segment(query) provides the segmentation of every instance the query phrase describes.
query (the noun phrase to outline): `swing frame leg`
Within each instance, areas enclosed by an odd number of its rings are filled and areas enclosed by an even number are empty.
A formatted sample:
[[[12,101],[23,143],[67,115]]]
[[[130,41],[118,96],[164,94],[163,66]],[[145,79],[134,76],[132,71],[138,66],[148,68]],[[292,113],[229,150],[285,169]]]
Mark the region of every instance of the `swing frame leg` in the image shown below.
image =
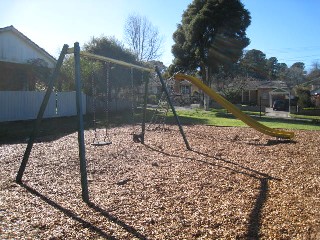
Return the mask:
[[[179,128],[179,130],[182,136],[187,149],[190,150],[191,150],[191,148],[189,144],[185,134],[183,128],[181,124],[178,116],[176,112],[172,102],[167,88],[160,72],[159,68],[156,65],[155,70],[159,78],[163,89],[166,95],[167,99],[168,102],[173,114],[177,124]]]
[[[61,68],[64,58],[67,53],[68,49],[68,45],[66,44],[65,43],[61,52],[58,60],[55,67],[54,71],[50,77],[48,87],[44,97],[34,124],[33,130],[29,138],[29,139],[26,150],[25,150],[23,158],[16,177],[16,182],[20,184],[22,183],[22,178],[29,159],[32,149],[35,140],[38,134],[40,125],[42,121],[44,113],[48,103],[51,94],[53,89],[54,83],[57,78]]]
[[[74,49],[75,69],[75,73],[76,95],[77,114],[78,120],[78,138],[79,152],[80,166],[81,180],[82,194],[82,198],[84,202],[89,203],[89,195],[88,186],[86,162],[85,152],[84,131],[83,111],[82,104],[82,95],[81,90],[82,86],[81,77],[80,54],[80,47],[78,42],[74,43]]]

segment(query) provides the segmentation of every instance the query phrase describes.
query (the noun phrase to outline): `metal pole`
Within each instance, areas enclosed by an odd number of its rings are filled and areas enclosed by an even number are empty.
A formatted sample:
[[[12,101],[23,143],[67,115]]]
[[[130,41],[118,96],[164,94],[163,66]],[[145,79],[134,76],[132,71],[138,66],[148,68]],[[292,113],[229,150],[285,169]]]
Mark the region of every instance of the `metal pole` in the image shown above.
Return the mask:
[[[35,139],[39,131],[39,127],[41,123],[46,107],[53,89],[54,83],[60,71],[64,58],[67,53],[68,49],[68,45],[64,45],[57,62],[54,70],[49,79],[48,87],[44,97],[38,113],[37,118],[34,124],[33,130],[29,138],[29,140],[18,172],[16,177],[16,181],[17,183],[21,183],[22,182],[22,178],[31,152]]]
[[[288,113],[290,116],[291,111],[290,113],[291,103],[291,94],[289,89],[289,108]]]
[[[83,113],[82,102],[82,95],[81,91],[82,85],[81,81],[80,64],[80,50],[79,43],[77,42],[75,43],[74,44],[74,51],[75,69],[75,73],[76,95],[77,114],[78,120],[78,136],[79,152],[80,166],[81,180],[82,194],[82,198],[84,202],[89,203],[88,183],[87,178],[86,159],[85,154],[84,131]]]
[[[148,91],[148,87],[149,79],[148,77],[145,81],[145,85],[144,98],[143,113],[142,126],[142,131],[141,135],[142,135],[141,143],[144,144],[145,127],[146,121],[146,113],[147,107]],[[142,73],[143,75],[143,72]]]
[[[262,116],[262,98],[260,95],[259,99],[260,113],[260,119]]]
[[[80,52],[81,57],[82,56],[85,56],[90,58],[99,60],[108,62],[117,64],[123,66],[136,69],[139,70],[145,71],[153,73],[154,71],[153,69],[144,67],[129,63],[115,59],[106,57],[86,52]]]
[[[167,100],[174,115],[176,122],[177,123],[181,134],[185,143],[187,149],[190,150],[191,150],[191,148],[189,144],[185,134],[184,132],[178,116],[176,112],[172,102],[168,91],[164,81],[161,75],[159,68],[156,65],[155,70],[159,78],[164,92],[165,92],[167,99]]]

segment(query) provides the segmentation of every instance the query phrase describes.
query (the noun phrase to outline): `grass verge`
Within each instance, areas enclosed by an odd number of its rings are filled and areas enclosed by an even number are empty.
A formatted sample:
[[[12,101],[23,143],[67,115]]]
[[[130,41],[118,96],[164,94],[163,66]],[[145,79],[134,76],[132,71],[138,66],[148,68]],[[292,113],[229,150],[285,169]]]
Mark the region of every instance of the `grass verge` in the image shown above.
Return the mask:
[[[202,124],[218,126],[243,127],[248,126],[240,120],[236,118],[225,110],[214,110],[206,111],[199,109],[193,110],[181,110],[177,112],[183,124]],[[248,111],[247,114],[251,115],[254,119],[267,126],[271,128],[291,129],[306,130],[320,130],[320,124],[317,120],[307,119],[291,119],[273,118],[265,116],[261,116],[260,118],[258,114],[251,114]],[[173,116],[170,117],[173,118]]]

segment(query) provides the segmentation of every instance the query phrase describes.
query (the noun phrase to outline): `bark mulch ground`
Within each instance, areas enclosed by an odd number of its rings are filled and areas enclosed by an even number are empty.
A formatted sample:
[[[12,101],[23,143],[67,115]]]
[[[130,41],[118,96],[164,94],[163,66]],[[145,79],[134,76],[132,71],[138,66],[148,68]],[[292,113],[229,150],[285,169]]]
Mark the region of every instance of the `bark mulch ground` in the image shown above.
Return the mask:
[[[0,239],[320,239],[320,158],[319,131],[295,131],[295,141],[278,141],[248,128],[239,128],[200,126],[188,126],[184,128],[193,151],[187,151],[176,126],[172,126],[165,131],[147,131],[145,145],[132,142],[131,127],[110,128],[109,132],[113,143],[109,146],[97,147],[90,145],[94,134],[90,131],[85,131],[89,190],[91,203],[87,205],[81,199],[77,137],[76,133],[57,138],[41,138],[34,146],[21,185],[14,182],[27,143],[0,145]]]

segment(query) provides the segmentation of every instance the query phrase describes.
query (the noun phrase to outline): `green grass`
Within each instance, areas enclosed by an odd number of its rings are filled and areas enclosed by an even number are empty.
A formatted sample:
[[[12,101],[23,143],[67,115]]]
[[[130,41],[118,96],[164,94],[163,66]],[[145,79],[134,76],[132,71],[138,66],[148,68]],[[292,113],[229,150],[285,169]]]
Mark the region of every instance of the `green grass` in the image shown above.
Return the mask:
[[[190,124],[202,124],[216,126],[245,127],[248,126],[236,118],[225,110],[214,110],[206,111],[199,109],[195,109],[193,110],[184,110],[177,111],[181,123],[185,125]],[[267,126],[273,128],[289,129],[312,130],[320,130],[320,117],[318,116],[313,117],[297,115],[297,119],[280,119],[270,118],[265,116],[259,117],[259,113],[246,112],[258,121]],[[39,135],[40,137],[49,136],[52,141],[52,137],[57,138],[77,131],[77,117],[66,117],[64,118],[44,119],[41,124]],[[16,122],[12,122],[0,123],[0,144],[5,143],[26,142],[33,128],[34,121],[20,121]],[[131,111],[127,111],[115,114],[110,112],[110,127],[115,127],[127,124],[132,124],[133,122]],[[104,128],[106,123],[106,118],[105,114],[97,114],[97,127]],[[85,129],[93,129],[93,125],[92,116],[85,116],[84,121]],[[169,113],[166,120],[167,123],[175,124],[175,120],[172,113]],[[141,122],[141,111],[135,113],[135,122]],[[153,114],[153,110],[148,108],[147,115],[147,120],[151,119]]]
[[[217,126],[244,127],[248,125],[237,119],[231,114],[224,110],[214,110],[206,111],[199,109],[191,110],[177,111],[182,123],[185,124],[203,124]],[[320,123],[315,120],[311,121],[308,119],[290,119],[272,118],[264,116],[259,117],[259,113],[255,113],[247,112],[247,114],[252,115],[254,119],[267,126],[271,128],[293,129],[308,130],[320,130]],[[173,121],[173,116],[170,116],[171,120],[169,121]]]
[[[245,126],[245,124],[238,120],[234,118],[229,116],[226,112],[220,111],[205,111],[198,109],[194,110],[183,110],[177,111],[178,114],[180,119],[183,124],[201,124],[219,126],[233,126],[238,127]],[[172,122],[173,124],[174,118],[173,120],[173,116],[172,112],[169,116],[170,122]]]
[[[297,119],[301,119],[312,120],[316,122],[317,121],[319,121],[320,123],[320,116],[312,116],[302,115],[294,114],[290,114],[291,117]]]

